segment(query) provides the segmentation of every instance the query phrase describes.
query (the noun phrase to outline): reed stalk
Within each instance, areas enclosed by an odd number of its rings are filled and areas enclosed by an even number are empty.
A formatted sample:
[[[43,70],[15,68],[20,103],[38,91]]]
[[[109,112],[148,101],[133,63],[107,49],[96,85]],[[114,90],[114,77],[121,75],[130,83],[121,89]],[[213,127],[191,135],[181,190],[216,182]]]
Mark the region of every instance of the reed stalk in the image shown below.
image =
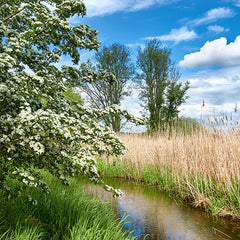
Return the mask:
[[[128,146],[128,151],[125,155],[117,159],[105,159],[105,167],[100,168],[100,172],[123,177],[136,179],[136,180],[158,185],[163,190],[167,191],[171,194],[176,194],[182,199],[189,201],[193,206],[202,208],[216,216],[222,216],[240,219],[240,138],[239,123],[231,124],[227,121],[230,119],[226,117],[209,121],[208,127],[203,125],[182,127],[181,128],[169,126],[162,131],[153,134],[139,133],[122,133],[118,135],[124,143]]]

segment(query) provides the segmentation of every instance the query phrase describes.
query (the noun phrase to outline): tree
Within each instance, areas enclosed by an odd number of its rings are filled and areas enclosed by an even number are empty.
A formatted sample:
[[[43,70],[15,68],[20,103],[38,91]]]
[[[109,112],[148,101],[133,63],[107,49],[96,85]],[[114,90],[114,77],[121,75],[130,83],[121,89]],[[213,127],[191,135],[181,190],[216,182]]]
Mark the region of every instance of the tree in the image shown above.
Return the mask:
[[[85,67],[77,68],[70,66],[63,66],[59,70],[55,65],[62,55],[69,55],[75,65],[79,62],[81,49],[98,49],[97,32],[88,26],[82,25],[72,27],[67,19],[76,14],[83,17],[86,13],[86,8],[82,1],[76,0],[61,1],[57,0],[27,0],[23,1],[13,0],[9,1],[1,1],[0,6],[0,188],[7,193],[10,189],[5,179],[14,179],[20,181],[24,187],[39,187],[46,192],[50,191],[46,183],[41,181],[41,177],[36,169],[46,169],[63,181],[66,185],[70,182],[65,178],[69,175],[85,174],[95,181],[99,182],[99,176],[95,164],[95,156],[101,154],[123,154],[126,150],[125,146],[109,128],[100,126],[97,119],[117,110],[111,108],[101,111],[97,109],[85,108],[81,103],[79,98],[65,97],[67,88],[75,87],[75,83],[95,81],[104,77],[104,74],[100,75]],[[123,112],[125,116],[133,119],[133,115]],[[117,196],[119,191],[109,188]]]
[[[124,45],[117,43],[115,43],[108,47],[104,46],[97,52],[95,57],[97,62],[96,69],[97,67],[97,72],[104,70],[111,73],[115,76],[115,81],[106,81],[106,79],[89,84],[85,84],[82,88],[84,92],[88,95],[90,102],[92,106],[101,109],[105,109],[110,106],[116,104],[114,105],[120,106],[121,102],[125,97],[130,95],[131,91],[127,87],[127,83],[129,79],[133,76],[134,72],[134,66],[131,61],[129,48]],[[112,113],[104,119],[105,124],[113,129],[115,132],[119,132],[121,128],[121,118],[119,114]]]
[[[166,91],[166,105],[164,106],[165,118],[167,120],[171,122],[177,118],[178,116],[179,111],[178,107],[189,97],[185,96],[186,93],[189,88],[189,82],[186,82],[184,86],[182,82],[178,82],[179,78],[180,78],[180,74],[178,70],[174,64],[173,64],[170,69],[169,76],[168,85]]]
[[[140,92],[139,97],[144,102],[143,106],[149,114],[149,127],[152,131],[156,131],[161,126],[168,121],[172,120],[177,117],[179,112],[178,108],[184,101],[185,103],[186,95],[185,97],[186,92],[189,87],[189,83],[187,81],[183,87],[182,83],[178,83],[180,76],[179,72],[176,67],[174,63],[170,60],[171,51],[161,45],[161,44],[158,40],[154,39],[146,43],[145,48],[142,50],[140,47],[138,50],[137,65],[142,70],[142,74],[138,76],[140,87]]]

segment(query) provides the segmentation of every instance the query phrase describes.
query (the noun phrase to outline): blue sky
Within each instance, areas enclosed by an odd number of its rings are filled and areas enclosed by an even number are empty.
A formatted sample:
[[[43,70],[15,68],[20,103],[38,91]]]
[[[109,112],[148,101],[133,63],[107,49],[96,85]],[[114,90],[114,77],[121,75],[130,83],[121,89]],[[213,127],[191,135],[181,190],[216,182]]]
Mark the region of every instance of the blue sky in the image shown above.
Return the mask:
[[[138,46],[144,46],[147,39],[158,38],[165,45],[172,50],[172,59],[177,63],[181,73],[181,81],[190,80],[190,88],[188,92],[189,98],[185,104],[181,107],[181,114],[188,117],[200,118],[202,115],[206,116],[218,116],[229,113],[233,113],[235,117],[240,116],[240,12],[240,0],[125,0],[84,0],[88,9],[87,16],[83,18],[75,17],[70,19],[71,24],[87,24],[99,31],[99,40],[105,45],[109,45],[115,42],[126,44],[130,48],[134,61],[136,58],[136,50]],[[133,96],[125,100],[122,105],[133,113],[139,115],[140,107],[136,91]],[[83,61],[91,57],[95,54],[86,52],[82,56]],[[239,110],[235,115],[234,110],[237,103]],[[204,99],[205,107],[201,107]]]

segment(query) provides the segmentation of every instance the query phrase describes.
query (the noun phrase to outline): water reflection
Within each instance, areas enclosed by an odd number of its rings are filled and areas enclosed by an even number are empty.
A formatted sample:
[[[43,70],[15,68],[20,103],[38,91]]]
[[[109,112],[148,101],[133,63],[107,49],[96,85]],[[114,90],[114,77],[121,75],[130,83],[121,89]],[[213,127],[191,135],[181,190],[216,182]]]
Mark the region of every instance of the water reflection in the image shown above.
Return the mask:
[[[95,195],[98,195],[103,201],[112,200],[115,209],[121,218],[126,214],[129,216],[127,219],[126,227],[134,231],[134,234],[141,240],[148,234],[148,236],[144,239],[181,240],[225,240],[227,239],[240,240],[240,223],[222,220],[222,221],[215,222],[199,211],[182,204],[180,204],[159,191],[156,187],[147,186],[122,179],[105,179],[105,183],[115,187],[116,188],[121,188],[124,192],[124,196],[119,199],[113,199],[111,193],[106,192],[100,186],[91,184],[85,179],[79,179],[87,192],[91,192]]]

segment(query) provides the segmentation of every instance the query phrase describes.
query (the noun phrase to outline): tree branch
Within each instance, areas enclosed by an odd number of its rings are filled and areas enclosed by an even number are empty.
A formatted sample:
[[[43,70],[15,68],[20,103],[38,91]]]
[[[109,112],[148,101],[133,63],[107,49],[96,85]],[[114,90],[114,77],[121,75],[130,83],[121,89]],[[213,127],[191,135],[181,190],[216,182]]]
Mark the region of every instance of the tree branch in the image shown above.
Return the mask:
[[[3,20],[1,21],[4,23],[11,18],[15,16],[25,9],[26,6],[24,6],[20,9],[18,10],[20,11],[15,12],[9,16],[7,17]]]

